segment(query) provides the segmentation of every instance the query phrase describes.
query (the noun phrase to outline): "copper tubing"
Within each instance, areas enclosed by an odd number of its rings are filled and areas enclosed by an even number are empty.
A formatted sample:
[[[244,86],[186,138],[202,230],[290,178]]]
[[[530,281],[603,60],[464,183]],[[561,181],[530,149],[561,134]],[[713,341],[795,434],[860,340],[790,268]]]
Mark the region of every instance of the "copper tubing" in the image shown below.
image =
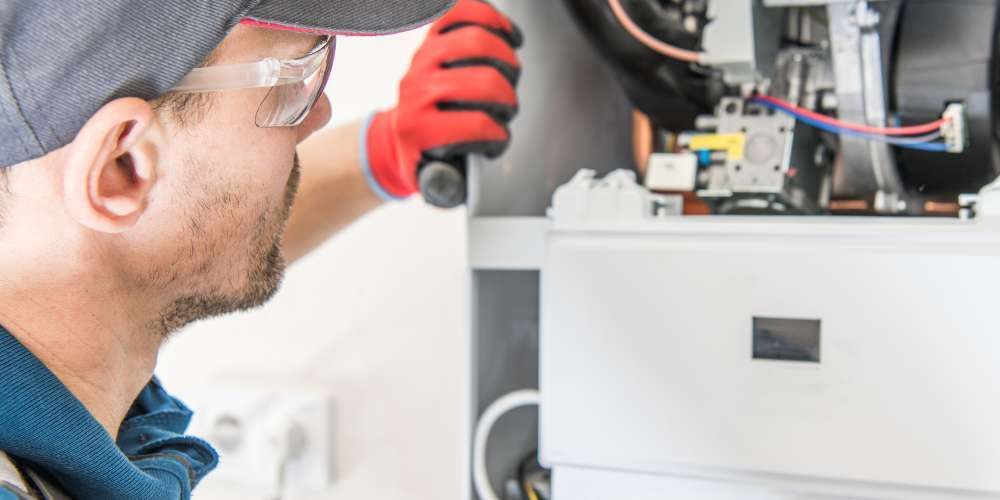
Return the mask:
[[[924,205],[924,210],[927,214],[943,216],[956,216],[960,213],[961,207],[958,203],[950,202],[926,201]]]
[[[830,209],[835,212],[840,211],[850,212],[869,211],[871,208],[867,200],[830,200]]]

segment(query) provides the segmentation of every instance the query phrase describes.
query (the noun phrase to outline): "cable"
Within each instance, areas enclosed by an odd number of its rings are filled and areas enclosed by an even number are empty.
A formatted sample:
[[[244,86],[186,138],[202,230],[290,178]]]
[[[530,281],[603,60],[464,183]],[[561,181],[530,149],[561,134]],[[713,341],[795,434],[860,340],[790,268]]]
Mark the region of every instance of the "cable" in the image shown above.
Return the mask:
[[[754,101],[763,104],[768,104],[773,108],[777,108],[787,112],[797,117],[804,117],[833,126],[862,133],[895,136],[916,135],[929,133],[939,129],[948,122],[945,118],[926,124],[902,127],[876,127],[845,122],[795,105],[771,96],[758,95],[753,98]]]
[[[933,152],[947,152],[947,145],[939,142],[931,142],[943,136],[938,132],[925,136],[910,138],[898,138],[867,134],[849,130],[842,129],[804,117],[797,117],[798,120],[815,128],[835,134],[856,137],[863,139],[887,143],[898,147]]]
[[[943,119],[921,125],[901,127],[877,127],[846,122],[806,109],[770,96],[756,96],[754,101],[780,109],[818,128],[829,130],[819,125],[820,124],[844,130],[832,132],[850,135],[845,132],[850,131],[878,136],[901,136],[925,134],[941,129],[949,120]],[[630,35],[650,49],[670,58],[693,63],[705,64],[707,57],[705,53],[680,48],[662,41],[645,31],[632,19],[624,8],[620,0],[606,0],[617,20]],[[888,140],[884,141],[905,147],[930,151],[948,151],[946,146],[939,148],[937,144],[914,144],[906,142],[900,143]],[[868,137],[875,140],[880,140],[875,137]]]
[[[528,500],[539,500],[538,495],[530,484],[526,484],[525,486],[526,488],[526,492],[528,496]]]
[[[767,107],[787,113],[793,116],[799,121],[815,128],[838,135],[843,135],[891,144],[899,147],[931,152],[947,152],[947,145],[939,142],[932,142],[942,137],[940,130],[923,136],[903,138],[861,132],[852,129],[848,129],[809,117],[800,115],[770,101],[754,98],[755,101]]]
[[[500,417],[513,410],[520,407],[540,404],[540,396],[537,390],[519,390],[506,395],[493,402],[484,412],[476,426],[475,430],[473,448],[473,481],[476,492],[481,500],[500,500],[493,490],[486,466],[486,447],[491,430]]]
[[[644,30],[633,21],[624,8],[620,0],[608,0],[608,3],[619,23],[637,40],[649,48],[661,54],[670,58],[688,62],[699,63],[702,59],[703,53],[695,51],[684,49],[665,43]]]
[[[517,473],[517,479],[521,486],[523,493],[529,498],[526,500],[541,500],[532,483],[528,478],[527,467],[531,464],[537,463],[537,449],[527,456],[519,463]]]

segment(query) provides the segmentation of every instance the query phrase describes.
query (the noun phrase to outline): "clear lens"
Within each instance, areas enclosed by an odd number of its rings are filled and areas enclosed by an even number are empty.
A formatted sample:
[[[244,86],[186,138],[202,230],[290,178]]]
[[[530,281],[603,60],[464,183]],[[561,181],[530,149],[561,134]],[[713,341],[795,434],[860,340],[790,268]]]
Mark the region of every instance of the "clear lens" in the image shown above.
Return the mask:
[[[296,126],[302,123],[324,90],[330,71],[335,51],[335,40],[333,38],[314,55],[318,57],[312,58],[307,56],[305,64],[312,66],[304,80],[272,87],[262,102],[257,112],[255,121],[257,126],[262,128]],[[301,72],[304,68],[288,68],[289,72]]]

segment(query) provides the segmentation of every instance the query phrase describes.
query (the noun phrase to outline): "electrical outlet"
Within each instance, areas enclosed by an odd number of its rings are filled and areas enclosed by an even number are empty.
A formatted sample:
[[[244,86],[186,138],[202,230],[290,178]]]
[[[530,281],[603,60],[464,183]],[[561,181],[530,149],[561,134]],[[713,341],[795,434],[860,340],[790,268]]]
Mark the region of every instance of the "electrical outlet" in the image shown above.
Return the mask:
[[[219,385],[207,387],[187,397],[187,404],[196,412],[190,428],[190,434],[206,439],[220,454],[220,465],[212,475],[211,481],[231,483],[261,491],[269,491],[282,496],[326,491],[332,483],[334,474],[333,425],[333,404],[328,394],[299,388],[250,386],[246,385]]]

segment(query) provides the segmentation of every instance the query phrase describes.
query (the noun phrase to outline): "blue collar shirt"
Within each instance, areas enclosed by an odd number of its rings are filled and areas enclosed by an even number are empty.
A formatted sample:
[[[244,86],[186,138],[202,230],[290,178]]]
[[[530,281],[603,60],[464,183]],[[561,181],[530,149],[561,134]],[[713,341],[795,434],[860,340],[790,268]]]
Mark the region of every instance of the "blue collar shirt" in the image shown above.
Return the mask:
[[[0,449],[19,462],[46,473],[74,499],[129,500],[187,500],[200,480],[217,465],[218,455],[205,441],[184,434],[192,415],[190,410],[166,392],[155,377],[142,391],[121,425],[117,439],[113,439],[80,402],[41,362],[0,325]],[[0,487],[0,500],[16,497]]]

